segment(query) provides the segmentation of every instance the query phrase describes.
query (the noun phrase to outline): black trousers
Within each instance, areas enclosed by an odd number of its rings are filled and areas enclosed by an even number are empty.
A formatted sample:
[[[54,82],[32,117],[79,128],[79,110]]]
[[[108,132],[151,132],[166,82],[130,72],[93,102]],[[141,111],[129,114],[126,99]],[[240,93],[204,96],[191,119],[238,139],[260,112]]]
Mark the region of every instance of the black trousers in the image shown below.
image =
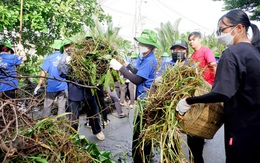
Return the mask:
[[[188,143],[188,145],[194,158],[194,163],[204,163],[203,155],[203,151],[204,143],[205,143],[203,138],[201,138],[193,136],[188,135],[187,137]]]

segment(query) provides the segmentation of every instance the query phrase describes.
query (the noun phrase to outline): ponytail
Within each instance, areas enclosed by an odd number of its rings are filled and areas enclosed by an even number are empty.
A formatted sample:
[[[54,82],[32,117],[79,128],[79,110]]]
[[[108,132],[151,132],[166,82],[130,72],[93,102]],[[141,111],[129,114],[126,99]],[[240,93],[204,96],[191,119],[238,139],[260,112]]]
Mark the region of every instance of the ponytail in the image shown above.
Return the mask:
[[[251,41],[252,43],[258,50],[260,53],[260,32],[257,26],[256,25],[251,23],[251,25],[253,36]]]

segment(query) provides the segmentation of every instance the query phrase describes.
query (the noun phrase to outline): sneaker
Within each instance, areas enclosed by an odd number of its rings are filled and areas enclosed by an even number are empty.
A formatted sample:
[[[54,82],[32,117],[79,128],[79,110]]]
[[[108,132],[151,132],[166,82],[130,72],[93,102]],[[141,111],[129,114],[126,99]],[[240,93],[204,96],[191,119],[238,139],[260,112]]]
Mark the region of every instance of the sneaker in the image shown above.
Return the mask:
[[[104,121],[104,125],[108,125],[110,122],[110,120],[108,118],[107,121]]]
[[[105,136],[103,132],[102,131],[97,134],[96,135],[97,139],[100,140],[104,140],[105,138]]]
[[[84,127],[92,128],[91,127],[90,125],[89,122],[86,122],[84,125]]]

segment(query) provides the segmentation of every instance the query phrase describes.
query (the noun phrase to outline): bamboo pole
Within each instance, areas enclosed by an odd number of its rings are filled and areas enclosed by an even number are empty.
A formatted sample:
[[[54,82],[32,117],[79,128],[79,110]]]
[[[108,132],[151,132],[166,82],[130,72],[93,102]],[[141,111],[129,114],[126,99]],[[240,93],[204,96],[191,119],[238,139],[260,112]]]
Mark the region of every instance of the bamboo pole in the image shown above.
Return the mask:
[[[20,3],[21,3],[20,6],[20,25],[19,38],[19,44],[23,43],[22,42],[22,25],[23,11],[23,0],[21,0]]]

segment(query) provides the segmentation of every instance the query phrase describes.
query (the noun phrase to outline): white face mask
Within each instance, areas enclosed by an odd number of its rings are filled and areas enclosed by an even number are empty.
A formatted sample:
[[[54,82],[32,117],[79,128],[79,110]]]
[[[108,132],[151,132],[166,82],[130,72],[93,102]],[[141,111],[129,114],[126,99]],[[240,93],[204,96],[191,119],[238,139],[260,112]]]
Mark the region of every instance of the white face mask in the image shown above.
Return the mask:
[[[148,47],[139,45],[138,47],[139,51],[139,54],[142,55],[148,51],[149,50]]]
[[[218,41],[223,44],[223,45],[228,47],[234,44],[234,39],[235,35],[233,36],[232,37],[231,32],[236,28],[232,29],[229,33],[225,33],[221,32],[220,36],[217,36]]]

